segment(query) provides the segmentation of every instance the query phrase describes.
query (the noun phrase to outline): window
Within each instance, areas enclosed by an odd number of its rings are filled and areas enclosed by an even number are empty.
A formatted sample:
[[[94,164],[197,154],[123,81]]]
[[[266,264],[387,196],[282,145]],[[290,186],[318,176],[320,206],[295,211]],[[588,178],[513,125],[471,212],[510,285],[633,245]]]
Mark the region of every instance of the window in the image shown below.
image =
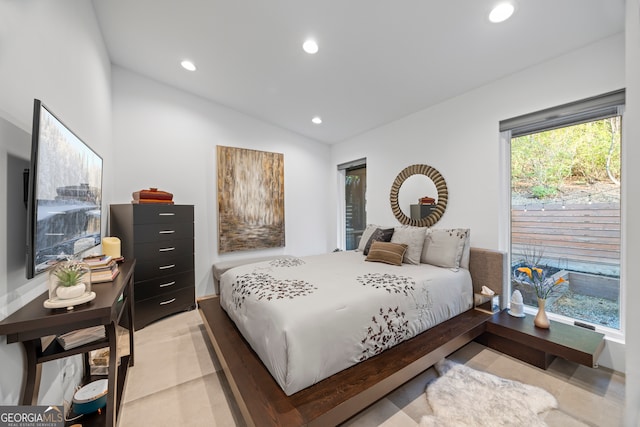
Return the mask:
[[[621,229],[620,224],[621,129],[624,91],[620,91],[502,122],[501,131],[509,146],[511,218],[510,225],[510,254],[512,274],[522,265],[540,267],[549,277],[565,279],[547,299],[546,310],[561,320],[578,321],[602,329],[621,331],[620,270]],[[518,290],[522,293],[526,306],[537,307],[537,297],[530,287],[511,280],[512,291]]]
[[[360,238],[366,226],[366,201],[365,197],[366,193],[366,159],[361,159],[350,163],[338,166],[338,169],[344,171],[344,183],[345,207],[344,212],[345,236],[344,249],[349,250],[356,249],[358,245]]]

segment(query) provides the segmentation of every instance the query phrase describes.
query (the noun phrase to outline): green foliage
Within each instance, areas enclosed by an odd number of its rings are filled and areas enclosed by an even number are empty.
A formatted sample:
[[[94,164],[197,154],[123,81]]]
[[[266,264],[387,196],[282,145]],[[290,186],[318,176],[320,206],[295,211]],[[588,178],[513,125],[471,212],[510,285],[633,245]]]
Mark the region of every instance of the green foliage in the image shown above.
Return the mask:
[[[518,137],[511,139],[512,187],[531,192],[535,197],[542,198],[553,196],[570,181],[581,181],[591,184],[598,181],[620,180],[620,152],[621,128],[620,117],[615,117]]]
[[[58,279],[58,283],[62,286],[67,287],[76,285],[80,283],[85,272],[74,264],[69,266],[64,266],[55,271],[55,275]]]
[[[530,191],[535,198],[542,199],[549,197],[555,196],[558,192],[556,188],[549,187],[545,186],[537,185],[532,187],[531,187]]]

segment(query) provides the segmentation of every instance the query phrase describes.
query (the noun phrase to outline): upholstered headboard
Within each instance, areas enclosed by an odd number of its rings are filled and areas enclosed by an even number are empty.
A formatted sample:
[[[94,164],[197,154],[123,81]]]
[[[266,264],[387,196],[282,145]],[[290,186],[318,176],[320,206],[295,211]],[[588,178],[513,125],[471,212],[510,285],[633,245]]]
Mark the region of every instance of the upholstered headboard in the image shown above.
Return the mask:
[[[501,251],[471,247],[470,251],[469,268],[473,284],[474,292],[479,293],[483,285],[487,286],[495,292],[500,295],[501,307],[505,308],[508,300],[507,291],[509,272],[507,261],[507,254]]]

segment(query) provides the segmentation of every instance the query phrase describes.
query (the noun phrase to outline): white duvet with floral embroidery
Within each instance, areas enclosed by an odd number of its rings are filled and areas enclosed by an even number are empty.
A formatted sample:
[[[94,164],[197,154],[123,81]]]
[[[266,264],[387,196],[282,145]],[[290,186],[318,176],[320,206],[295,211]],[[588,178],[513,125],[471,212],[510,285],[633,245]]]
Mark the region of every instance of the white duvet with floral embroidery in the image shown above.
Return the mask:
[[[420,333],[431,327],[471,308],[473,301],[471,278],[467,269],[455,271],[426,264],[395,266],[367,261],[361,252],[347,251],[300,258],[284,258],[236,267],[224,273],[220,281],[220,300],[222,306],[286,394],[290,395]]]

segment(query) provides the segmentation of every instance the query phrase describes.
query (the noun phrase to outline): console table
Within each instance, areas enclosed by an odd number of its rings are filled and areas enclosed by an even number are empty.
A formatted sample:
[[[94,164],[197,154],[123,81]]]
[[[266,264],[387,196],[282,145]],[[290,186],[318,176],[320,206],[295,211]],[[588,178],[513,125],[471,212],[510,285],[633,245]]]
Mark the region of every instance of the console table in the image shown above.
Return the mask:
[[[108,374],[108,389],[106,410],[103,415],[84,415],[81,421],[83,425],[95,424],[100,425],[115,426],[124,384],[128,367],[134,365],[134,351],[133,324],[134,317],[133,302],[133,275],[136,262],[134,258],[119,265],[120,272],[113,282],[92,284],[92,289],[97,295],[93,301],[76,306],[72,310],[62,309],[45,309],[43,303],[49,297],[47,291],[0,322],[0,334],[7,336],[7,343],[21,342],[25,350],[27,361],[25,386],[20,405],[37,405],[41,374],[41,363],[78,354],[84,354],[84,381],[88,382],[101,377],[90,375],[89,352],[100,348],[109,347],[110,351]],[[105,325],[106,338],[65,351],[56,339],[43,350],[41,341],[42,337],[61,334],[71,331],[100,325]],[[120,321],[129,331],[129,355],[118,356],[116,326]]]

